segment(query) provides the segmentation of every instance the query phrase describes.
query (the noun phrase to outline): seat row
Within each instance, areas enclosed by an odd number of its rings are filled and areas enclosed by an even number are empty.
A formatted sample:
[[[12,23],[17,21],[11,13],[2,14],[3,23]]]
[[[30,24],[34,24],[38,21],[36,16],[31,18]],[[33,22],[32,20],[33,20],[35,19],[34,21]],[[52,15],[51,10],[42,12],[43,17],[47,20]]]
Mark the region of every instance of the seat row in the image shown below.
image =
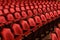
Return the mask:
[[[36,9],[36,10],[40,8],[42,11],[46,12],[46,9],[48,11],[50,10],[50,11],[57,10],[57,9],[60,9],[60,6],[59,6],[60,5],[59,2],[56,3],[56,2],[53,1],[53,2],[38,2],[36,3],[33,1],[33,2],[30,2],[28,3],[26,2],[26,3],[23,2],[23,3],[20,3],[18,2],[15,4],[15,2],[11,3],[10,5],[6,4],[4,6],[3,5],[0,5],[0,10],[3,10],[4,13],[5,13],[5,9],[7,12],[6,14],[9,12],[14,13],[15,11],[19,11],[20,12],[22,10],[22,11],[26,11],[31,9],[33,9],[33,10]],[[44,3],[47,3],[47,4],[44,4]],[[3,4],[4,4],[4,3]],[[42,4],[41,4],[42,3]],[[3,9],[4,9],[4,10]],[[12,10],[12,11],[11,11]]]
[[[39,16],[39,17],[43,15],[46,16],[45,18],[48,19],[50,18],[47,18],[47,16],[51,16],[53,18],[57,18],[54,16],[60,17],[57,15],[60,15],[60,10],[48,12],[46,13],[40,13],[44,11],[40,11],[42,9],[39,9],[39,12],[40,12],[39,14],[35,8],[33,11],[33,12],[30,10],[26,11],[29,13],[27,13],[24,11],[23,10],[20,14],[20,12],[16,12],[11,14],[10,13],[6,15],[2,15],[0,16],[0,20],[1,26],[5,24],[7,25],[7,24],[18,21],[24,19],[28,19],[35,16]],[[8,12],[5,8],[5,13],[7,13]],[[1,10],[0,13],[1,14],[2,14]],[[13,12],[15,11],[10,10]]]
[[[31,2],[31,1],[28,2],[28,1],[26,1],[25,2],[23,1],[21,3],[17,1],[16,3],[14,0],[13,3],[12,2],[10,2],[11,0],[9,0],[9,2],[7,3],[7,0],[4,0],[5,2],[3,4],[5,4],[5,5],[2,5],[2,2],[0,6],[0,17],[1,19],[0,19],[0,26],[3,26],[4,24],[7,25],[14,22],[21,20],[21,19],[27,19],[31,17],[38,15],[40,16],[41,14],[44,14],[45,15],[46,13],[48,13],[48,15],[57,15],[58,14],[57,12],[60,12],[60,5],[58,1],[56,3],[55,1],[52,2],[52,1],[49,2],[49,1],[43,1],[43,2],[42,1],[39,1],[38,0],[35,2],[35,1],[33,1]],[[10,4],[8,5],[8,3],[10,2]],[[6,2],[7,4],[5,4]],[[41,4],[41,3],[43,3]],[[3,1],[2,1],[3,2]],[[46,3],[46,4],[45,3]],[[52,4],[51,4],[52,3]]]
[[[23,37],[27,37],[29,34],[33,33],[35,31],[39,28],[39,26],[36,27],[36,25],[32,22],[30,25],[26,21],[23,20],[23,21],[21,21],[22,22],[21,25],[20,24],[14,23],[14,24],[10,25],[10,28],[3,28],[1,32],[2,40],[9,40],[10,39],[10,40],[22,40],[23,39]],[[50,37],[52,40],[60,40],[60,23],[58,24],[58,28],[54,28],[54,33],[50,33]],[[11,29],[10,29],[11,28]]]

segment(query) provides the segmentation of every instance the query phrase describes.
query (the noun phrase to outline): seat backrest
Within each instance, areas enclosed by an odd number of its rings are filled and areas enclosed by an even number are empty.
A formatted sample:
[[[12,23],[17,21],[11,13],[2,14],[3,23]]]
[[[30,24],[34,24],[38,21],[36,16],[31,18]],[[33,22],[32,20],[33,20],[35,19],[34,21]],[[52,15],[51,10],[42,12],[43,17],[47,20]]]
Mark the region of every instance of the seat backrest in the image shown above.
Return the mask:
[[[14,40],[14,36],[11,31],[10,29],[6,28],[4,28],[1,33],[2,37],[2,40]]]
[[[50,36],[51,40],[58,40],[58,39],[55,33],[50,33]]]

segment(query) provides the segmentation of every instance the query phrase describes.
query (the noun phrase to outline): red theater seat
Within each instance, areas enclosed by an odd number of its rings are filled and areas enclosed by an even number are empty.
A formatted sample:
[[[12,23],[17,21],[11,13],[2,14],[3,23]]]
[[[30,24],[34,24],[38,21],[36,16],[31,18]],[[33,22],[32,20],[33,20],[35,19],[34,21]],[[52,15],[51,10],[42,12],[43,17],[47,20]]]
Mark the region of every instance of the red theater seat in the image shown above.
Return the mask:
[[[0,5],[0,10],[4,9],[2,8],[4,7]]]
[[[27,18],[27,13],[24,11],[22,11],[21,14],[23,18]]]
[[[42,21],[39,16],[35,16],[34,18],[38,26],[39,24],[40,28],[42,25]]]
[[[52,21],[50,16],[49,13],[46,13],[45,15],[48,22],[51,22]]]
[[[39,12],[35,9],[33,9],[34,16],[35,15],[39,14],[37,13]]]
[[[2,37],[2,40],[14,40],[14,37],[10,29],[6,28],[4,28],[1,33]]]
[[[28,21],[31,27],[32,26],[36,26],[36,24],[33,18],[29,18]]]
[[[30,4],[26,3],[25,2],[25,6],[28,6]]]
[[[48,3],[47,6],[48,7],[50,7]]]
[[[34,6],[32,5],[29,7],[32,9],[34,9]]]
[[[53,11],[54,15],[56,17],[55,20],[58,16],[57,11]]]
[[[43,13],[42,9],[38,8],[38,11],[39,15]]]
[[[29,30],[30,28],[28,23],[26,22],[28,21],[22,20],[21,23],[23,30]]]
[[[54,4],[55,8],[57,5],[58,4]]]
[[[36,31],[37,27],[36,29],[36,24],[33,18],[29,18],[28,20],[30,27],[33,31]]]
[[[58,9],[60,10],[60,4],[56,4],[58,5]]]
[[[7,17],[8,22],[9,21],[13,21],[14,19],[13,15],[12,14],[8,14]]]
[[[40,16],[43,23],[44,24],[48,23],[47,22],[47,19],[46,18],[43,14]]]
[[[15,12],[14,8],[10,8],[10,12],[13,13]]]
[[[17,7],[14,9],[18,12],[20,12],[21,11],[19,7]]]
[[[59,28],[55,28],[55,31],[58,37],[58,40],[60,40],[60,29]]]
[[[59,16],[60,18],[60,10],[57,10]]]
[[[29,4],[31,7],[33,5],[30,1]]]
[[[26,9],[29,10],[30,9],[29,6],[26,6]]]
[[[43,8],[46,8],[46,5],[44,3]]]
[[[4,9],[4,14],[8,14],[9,13],[8,9]]]
[[[21,23],[23,31],[24,31],[24,35],[29,35],[30,33],[30,27],[28,23],[26,22],[28,21],[22,20]]]
[[[57,7],[54,7],[54,10],[57,10]]]
[[[3,13],[1,9],[0,11],[0,15],[3,15]]]
[[[37,3],[35,6],[36,9],[38,9]]]
[[[21,36],[23,35],[23,32],[21,26],[18,24],[13,24],[12,27],[14,35]]]
[[[30,10],[27,11],[28,17],[32,17],[33,15],[32,11]]]
[[[10,7],[13,8],[14,8],[14,5],[11,4]]]
[[[43,12],[47,12],[46,8],[42,8],[43,10]]]
[[[21,19],[21,16],[19,12],[15,12],[17,13],[14,13],[15,18],[17,19]]]
[[[47,11],[50,12],[52,10],[48,7],[47,6]]]
[[[55,33],[52,33],[50,34],[51,40],[58,40],[58,39]]]
[[[42,8],[42,5],[39,5],[39,8]]]
[[[25,10],[25,9],[22,5],[21,10]]]
[[[49,5],[52,7],[53,7],[53,4]]]
[[[54,11],[54,8],[52,7],[50,7],[51,11]]]
[[[22,1],[20,5],[22,8],[24,5]]]
[[[55,18],[53,14],[53,12],[51,12],[49,13],[52,20],[55,20]]]
[[[0,23],[6,23],[7,21],[4,16],[0,16]]]

